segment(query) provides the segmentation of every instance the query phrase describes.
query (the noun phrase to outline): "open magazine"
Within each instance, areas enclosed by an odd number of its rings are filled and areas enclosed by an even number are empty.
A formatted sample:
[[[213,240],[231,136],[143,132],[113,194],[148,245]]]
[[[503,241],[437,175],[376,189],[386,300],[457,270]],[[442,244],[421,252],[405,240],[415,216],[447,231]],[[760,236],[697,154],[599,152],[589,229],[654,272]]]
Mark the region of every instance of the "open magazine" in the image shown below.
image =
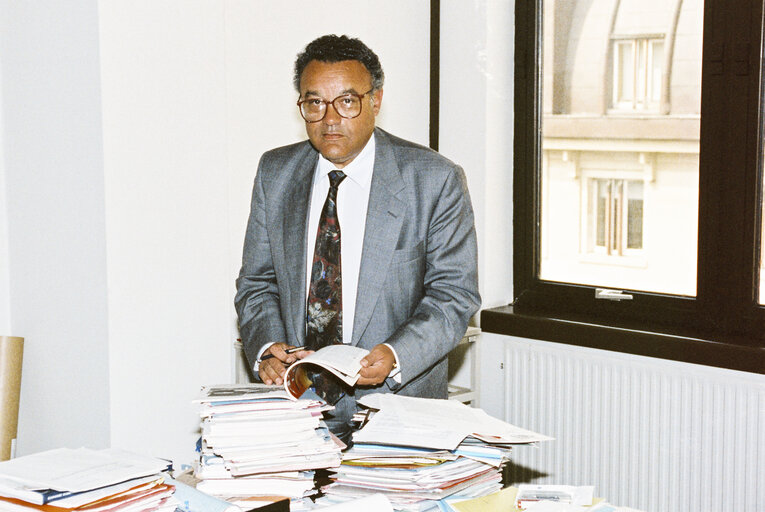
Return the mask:
[[[292,398],[297,399],[307,390],[313,386],[309,374],[309,369],[316,371],[316,367],[311,369],[312,365],[333,374],[349,386],[354,386],[358,379],[361,366],[360,361],[368,354],[369,350],[350,345],[337,344],[324,347],[289,366],[286,372],[284,380],[284,386],[287,392]]]

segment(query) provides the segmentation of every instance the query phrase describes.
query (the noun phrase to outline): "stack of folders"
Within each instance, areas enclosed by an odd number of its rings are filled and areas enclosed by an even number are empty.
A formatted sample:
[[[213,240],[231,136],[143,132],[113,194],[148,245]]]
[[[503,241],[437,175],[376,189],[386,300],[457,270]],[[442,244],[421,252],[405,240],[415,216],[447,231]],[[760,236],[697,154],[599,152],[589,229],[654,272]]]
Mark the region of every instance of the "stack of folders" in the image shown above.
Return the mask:
[[[174,495],[174,486],[168,483],[166,471],[170,469],[169,461],[139,455],[115,449],[98,450],[61,448],[21,457],[0,463],[0,510],[14,512],[172,512],[179,504]]]
[[[322,412],[333,409],[315,395],[305,395],[297,400],[290,398],[283,387],[257,384],[202,387],[201,395],[196,401],[202,418],[199,461],[195,469],[198,490],[239,505],[246,510],[253,508],[254,500],[288,497],[296,502],[315,493],[314,469],[339,467],[341,460],[340,450],[346,446],[328,431],[322,420]]]
[[[490,417],[480,409],[474,409],[455,401],[416,398],[387,394],[365,396],[359,403],[367,408],[360,429],[353,434],[354,445],[344,453],[341,467],[332,471],[331,483],[321,488],[324,495],[316,503],[328,505],[342,502],[379,492],[389,498],[394,509],[403,511],[452,510],[450,503],[491,494],[502,489],[502,465],[508,460],[513,445],[551,439]]]

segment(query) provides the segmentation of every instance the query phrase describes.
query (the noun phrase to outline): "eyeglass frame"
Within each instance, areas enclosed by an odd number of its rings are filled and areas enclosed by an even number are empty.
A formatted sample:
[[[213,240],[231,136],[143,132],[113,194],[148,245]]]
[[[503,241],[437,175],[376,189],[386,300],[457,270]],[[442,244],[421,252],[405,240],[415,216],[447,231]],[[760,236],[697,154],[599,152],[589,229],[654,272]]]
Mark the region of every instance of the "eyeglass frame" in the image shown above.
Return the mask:
[[[369,90],[362,94],[349,93],[341,94],[330,101],[322,99],[318,99],[324,104],[324,113],[322,117],[314,121],[307,120],[302,110],[302,104],[308,101],[314,101],[314,99],[305,99],[297,101],[297,105],[302,118],[308,123],[314,123],[322,121],[327,115],[329,105],[332,105],[333,108],[339,116],[345,119],[354,119],[359,116],[363,110],[363,105],[362,98],[376,90],[374,86]],[[360,103],[359,113],[352,117],[347,117],[341,114],[334,105],[334,101],[347,96],[354,96],[358,98]]]

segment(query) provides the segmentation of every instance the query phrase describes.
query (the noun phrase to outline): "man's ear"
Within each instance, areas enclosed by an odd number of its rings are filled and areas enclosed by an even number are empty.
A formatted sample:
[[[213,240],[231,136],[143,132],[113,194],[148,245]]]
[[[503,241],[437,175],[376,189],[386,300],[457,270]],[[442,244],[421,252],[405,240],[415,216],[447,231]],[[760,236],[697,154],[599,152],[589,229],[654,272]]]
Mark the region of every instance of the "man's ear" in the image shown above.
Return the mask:
[[[383,93],[383,89],[381,88],[374,91],[371,96],[372,106],[374,114],[376,115],[379,113],[382,101]]]

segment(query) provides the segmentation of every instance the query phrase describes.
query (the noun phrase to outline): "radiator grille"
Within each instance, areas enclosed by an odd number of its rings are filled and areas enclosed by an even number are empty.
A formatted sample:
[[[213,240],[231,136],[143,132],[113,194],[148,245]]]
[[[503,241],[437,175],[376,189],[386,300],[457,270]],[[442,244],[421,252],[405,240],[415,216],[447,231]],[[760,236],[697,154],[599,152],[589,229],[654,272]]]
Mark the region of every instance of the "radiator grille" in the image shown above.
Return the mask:
[[[613,503],[649,512],[708,511],[726,510],[765,512],[765,376],[542,342],[501,338],[504,411],[506,421],[553,436],[556,440],[537,447],[518,447],[508,472],[511,481],[557,484],[594,485],[597,495],[606,497]]]

